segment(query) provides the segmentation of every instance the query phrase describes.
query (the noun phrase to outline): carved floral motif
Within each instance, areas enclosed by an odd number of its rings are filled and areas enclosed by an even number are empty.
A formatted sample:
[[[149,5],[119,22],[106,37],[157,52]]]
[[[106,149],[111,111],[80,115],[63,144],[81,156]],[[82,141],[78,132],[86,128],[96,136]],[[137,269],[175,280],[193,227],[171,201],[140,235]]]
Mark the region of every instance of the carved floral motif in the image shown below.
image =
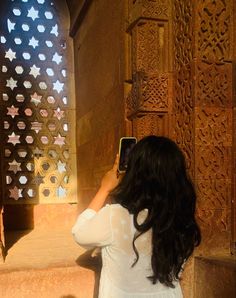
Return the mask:
[[[230,55],[230,4],[229,6],[230,1],[220,0],[199,0],[201,1],[196,1],[197,5],[196,12],[196,16],[197,30],[198,34],[196,35],[197,39],[197,56],[210,61],[215,61],[229,59]]]
[[[227,208],[228,205],[231,199],[231,181],[229,180],[220,179],[214,180],[216,179],[201,179],[197,180],[196,185],[198,199],[197,204],[198,204],[198,208],[203,209],[218,209]]]
[[[195,171],[197,179],[210,179],[208,178],[217,179],[231,179],[231,168],[229,165],[232,159],[231,151],[231,147],[215,146],[196,146],[196,167]]]
[[[196,96],[196,106],[209,106],[228,107],[232,106],[232,65],[224,63],[211,63],[201,62],[197,60],[195,68],[196,68],[195,74],[196,82],[195,88]]]
[[[172,135],[182,149],[186,157],[187,165],[193,177],[194,177],[194,136],[193,132],[194,130],[193,107],[193,92],[192,71],[191,64],[193,55],[192,52],[193,37],[192,22],[193,24],[192,15],[192,1],[186,1],[184,2],[179,0],[174,2],[173,21],[173,35],[174,47],[173,51],[174,59],[174,69],[176,74],[174,80],[173,90],[174,94],[173,101],[173,130]]]
[[[128,115],[133,125],[133,132],[139,138],[150,133],[161,134],[169,134],[174,138],[185,154],[189,171],[196,184],[198,199],[197,215],[202,229],[203,237],[203,250],[222,251],[229,249],[230,227],[230,206],[232,183],[232,117],[232,65],[230,61],[232,55],[231,24],[231,1],[216,0],[185,1],[179,0],[171,1],[170,6],[172,14],[171,20],[168,9],[166,14],[167,26],[159,22],[164,20],[163,13],[155,9],[160,5],[159,1],[136,1],[131,3],[131,16],[134,22],[130,28],[132,35],[132,60],[133,86],[127,101]],[[167,75],[167,71],[173,71],[173,80]],[[166,43],[166,39],[170,41],[172,48]],[[173,68],[169,68],[168,62],[173,64]],[[169,49],[172,56],[169,56]]]
[[[220,108],[212,108],[206,107],[204,108],[196,108],[195,111],[196,116],[195,117],[195,144],[213,145],[230,146],[232,145],[232,116],[231,111]]]
[[[174,47],[173,51],[174,59],[173,64],[174,62],[174,69],[179,72],[182,71],[183,67],[188,67],[192,61],[193,55],[193,16],[193,12],[192,1],[188,0],[187,1],[175,0],[173,6],[173,37]]]

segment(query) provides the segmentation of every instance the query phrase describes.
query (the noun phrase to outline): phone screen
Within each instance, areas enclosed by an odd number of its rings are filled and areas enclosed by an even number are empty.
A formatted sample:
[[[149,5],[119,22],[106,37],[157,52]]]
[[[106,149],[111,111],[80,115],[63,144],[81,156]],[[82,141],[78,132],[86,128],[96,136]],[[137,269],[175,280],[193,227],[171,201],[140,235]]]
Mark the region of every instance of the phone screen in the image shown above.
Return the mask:
[[[119,164],[118,168],[119,172],[125,172],[127,168],[129,154],[137,142],[137,139],[134,137],[124,137],[120,139],[119,154]]]

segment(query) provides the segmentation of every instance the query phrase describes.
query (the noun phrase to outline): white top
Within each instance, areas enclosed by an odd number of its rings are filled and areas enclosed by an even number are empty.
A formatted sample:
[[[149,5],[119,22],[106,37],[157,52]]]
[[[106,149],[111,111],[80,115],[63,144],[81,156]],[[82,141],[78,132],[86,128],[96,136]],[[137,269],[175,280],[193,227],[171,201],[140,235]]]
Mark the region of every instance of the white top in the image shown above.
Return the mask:
[[[151,230],[140,236],[135,242],[136,247],[139,253],[139,260],[134,267],[131,267],[136,257],[132,245],[133,238],[136,231],[133,224],[133,217],[125,208],[118,204],[107,205],[97,212],[91,209],[87,209],[79,215],[75,224],[72,229],[72,233],[76,242],[86,248],[101,247],[103,265],[101,273],[99,289],[99,298],[175,298],[182,298],[182,292],[179,283],[175,283],[175,288],[170,288],[158,282],[154,286],[147,277],[152,275],[151,263]],[[138,223],[144,222],[147,210],[143,210],[138,217]]]

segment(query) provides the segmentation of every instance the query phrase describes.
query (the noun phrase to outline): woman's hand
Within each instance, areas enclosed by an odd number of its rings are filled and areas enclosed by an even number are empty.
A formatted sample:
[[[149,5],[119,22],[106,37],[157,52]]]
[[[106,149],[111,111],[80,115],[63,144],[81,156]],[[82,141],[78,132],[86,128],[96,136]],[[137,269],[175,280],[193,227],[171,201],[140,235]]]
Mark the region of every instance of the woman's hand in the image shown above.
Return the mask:
[[[119,156],[117,155],[113,166],[112,169],[105,174],[101,182],[101,185],[98,191],[95,196],[92,200],[88,207],[89,208],[95,210],[96,212],[100,210],[103,206],[106,201],[110,191],[114,189],[118,184],[120,179],[119,180],[118,170],[118,166]]]
[[[114,164],[111,170],[108,171],[104,176],[101,182],[101,186],[100,188],[104,191],[108,193],[115,188],[118,184],[120,180],[119,178],[118,171],[118,167],[119,157],[117,153],[117,155]]]

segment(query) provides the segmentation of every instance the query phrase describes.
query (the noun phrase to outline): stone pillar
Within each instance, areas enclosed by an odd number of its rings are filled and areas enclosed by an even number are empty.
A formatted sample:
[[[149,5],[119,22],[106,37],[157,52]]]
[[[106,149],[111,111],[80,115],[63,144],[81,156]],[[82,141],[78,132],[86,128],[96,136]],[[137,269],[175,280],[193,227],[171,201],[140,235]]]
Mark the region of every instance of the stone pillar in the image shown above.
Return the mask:
[[[233,164],[232,147],[233,126],[232,121],[233,112],[232,85],[233,32],[232,7],[234,1],[208,1],[200,0],[194,2],[195,23],[193,69],[194,89],[194,112],[195,140],[194,144],[195,150],[195,176],[199,199],[198,204],[198,214],[202,228],[203,240],[202,248],[206,254],[211,253],[229,253],[230,249],[231,225],[231,209]]]
[[[148,134],[169,135],[169,126],[171,107],[171,83],[172,83],[170,71],[170,50],[171,42],[170,35],[170,23],[169,23],[171,12],[170,6],[168,0],[162,1],[146,1],[129,1],[127,34],[129,34],[131,50],[131,57],[129,66],[132,74],[129,83],[131,83],[131,89],[126,98],[126,112],[127,118],[132,122],[132,133],[139,139]]]
[[[206,253],[229,253],[231,225],[230,218],[231,209],[230,202],[232,194],[231,188],[232,170],[232,106],[232,47],[233,43],[232,36],[232,14],[231,9],[232,1],[185,1],[175,0],[173,8],[173,33],[174,49],[173,56],[174,62],[173,107],[174,137],[182,148],[186,155],[189,169],[197,185],[198,199],[198,215],[203,235],[203,242],[200,249]]]
[[[132,133],[139,138],[149,134],[168,135],[176,141],[185,154],[190,175],[195,182],[198,196],[197,216],[202,232],[202,243],[196,253],[205,255],[220,254],[230,255],[230,239],[235,240],[236,236],[232,232],[233,196],[232,191],[235,187],[235,177],[232,166],[235,162],[235,148],[233,142],[233,58],[235,29],[233,27],[233,13],[235,16],[235,5],[233,0],[226,1],[200,0],[176,0],[172,1],[146,0],[129,1],[129,8],[127,32],[130,39],[130,75],[127,79],[130,89],[126,98],[126,114],[132,125]],[[189,286],[193,281],[193,262],[189,262],[187,273],[184,283],[184,292],[187,297],[193,297],[193,288]]]
[[[232,166],[233,162],[232,151],[233,146],[232,139],[233,134],[232,115],[233,110],[232,87],[233,25],[233,13],[232,6],[234,1],[210,1],[200,0],[190,1],[174,0],[173,5],[173,79],[173,110],[172,121],[174,129],[173,136],[186,155],[189,170],[196,185],[198,198],[197,215],[202,232],[202,242],[196,254],[202,254],[206,256],[212,254],[229,254],[230,250],[231,224],[231,213],[232,181],[233,177]],[[188,288],[186,292],[189,298],[193,295],[192,289]],[[187,280],[193,277],[188,274]]]

